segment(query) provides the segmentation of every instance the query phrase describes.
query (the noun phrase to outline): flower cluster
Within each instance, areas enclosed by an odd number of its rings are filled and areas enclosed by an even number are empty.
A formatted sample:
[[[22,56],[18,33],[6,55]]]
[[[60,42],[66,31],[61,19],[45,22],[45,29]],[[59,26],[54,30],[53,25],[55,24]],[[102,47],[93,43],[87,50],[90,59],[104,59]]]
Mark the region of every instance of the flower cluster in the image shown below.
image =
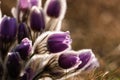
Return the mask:
[[[16,7],[13,7],[11,10],[13,17],[9,17],[5,15],[0,14],[1,18],[0,19],[0,80],[37,80],[45,77],[49,77],[56,80],[57,79],[61,79],[59,80],[65,79],[78,74],[82,72],[83,71],[91,70],[97,68],[99,65],[98,61],[91,49],[85,49],[77,51],[72,50],[71,44],[72,42],[69,31],[63,32],[65,31],[61,31],[61,25],[65,15],[67,6],[66,4],[66,0],[46,0],[44,7],[42,7],[42,0],[18,0]]]

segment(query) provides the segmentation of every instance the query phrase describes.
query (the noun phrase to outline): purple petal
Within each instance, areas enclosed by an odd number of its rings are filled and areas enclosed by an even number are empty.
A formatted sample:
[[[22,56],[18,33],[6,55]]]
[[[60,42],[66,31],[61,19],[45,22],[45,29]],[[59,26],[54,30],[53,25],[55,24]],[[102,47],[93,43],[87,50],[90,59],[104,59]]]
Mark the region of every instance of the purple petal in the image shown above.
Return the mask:
[[[28,32],[25,24],[24,23],[20,23],[18,29],[18,43],[20,43],[21,42],[23,38],[28,37]]]
[[[30,5],[29,0],[19,0],[18,5],[19,9],[23,11],[25,11],[25,10],[29,9]]]
[[[51,53],[55,53],[63,51],[67,49],[68,47],[68,45],[64,44],[63,45],[61,41],[48,41],[48,45],[47,48],[48,46],[48,51],[53,52]]]
[[[42,10],[36,9],[38,8],[34,6],[34,9],[33,7],[31,12],[30,19],[30,26],[33,31],[38,31],[39,32],[44,30],[45,26],[45,22],[44,15]]]
[[[39,1],[37,0],[30,0],[31,6],[38,6]]]
[[[79,56],[79,57],[82,62],[78,67],[78,69],[80,69],[84,67],[89,61],[91,58],[91,52],[89,51],[84,51],[86,52],[81,52]]]
[[[69,40],[70,36],[67,32],[62,32],[64,33],[56,33],[52,34],[49,38],[51,40],[63,41],[63,39],[64,41],[67,37]]]
[[[79,59],[77,55],[73,54],[61,54],[59,57],[58,62],[60,67],[65,68],[63,69],[67,69],[70,68],[74,66],[78,63],[78,59]]]
[[[52,53],[56,53],[61,52],[69,48],[70,44],[71,44],[71,40],[70,35],[65,32],[61,33],[57,33],[50,35],[48,39],[47,44],[48,51]]]
[[[51,0],[49,4],[48,3],[47,14],[48,16],[57,18],[58,17],[59,17],[61,9],[61,5],[59,0]]]
[[[26,60],[28,57],[32,48],[32,43],[29,39],[25,38],[24,38],[20,44],[21,45],[19,45],[15,48],[15,52],[19,52],[20,55],[23,60]]]
[[[7,67],[7,68],[9,76],[13,77],[14,78],[20,77],[19,76],[21,69],[21,62],[20,64],[21,60],[21,59],[18,53],[14,52],[13,52],[8,56],[7,65],[6,63]]]
[[[1,40],[3,40],[5,42],[9,42],[15,40],[17,32],[17,23],[15,18],[6,17],[5,16],[2,20],[0,27],[0,36]]]

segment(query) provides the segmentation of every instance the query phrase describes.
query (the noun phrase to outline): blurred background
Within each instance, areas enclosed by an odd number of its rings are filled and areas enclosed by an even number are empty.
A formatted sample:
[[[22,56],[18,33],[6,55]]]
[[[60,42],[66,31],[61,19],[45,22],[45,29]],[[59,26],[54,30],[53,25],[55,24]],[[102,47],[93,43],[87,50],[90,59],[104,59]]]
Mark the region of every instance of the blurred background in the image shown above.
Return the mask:
[[[71,34],[73,40],[73,44],[72,45],[74,50],[78,50],[86,48],[91,48],[95,54],[97,56],[100,63],[100,67],[94,71],[93,71],[90,73],[82,73],[70,79],[75,80],[120,80],[120,0],[67,0],[68,4],[67,12],[65,17],[64,22],[62,26],[64,31],[68,30],[72,33]],[[4,14],[12,16],[11,15],[10,13],[11,7],[15,6],[16,0],[1,0],[2,2],[1,7]],[[46,0],[42,0],[44,1]]]

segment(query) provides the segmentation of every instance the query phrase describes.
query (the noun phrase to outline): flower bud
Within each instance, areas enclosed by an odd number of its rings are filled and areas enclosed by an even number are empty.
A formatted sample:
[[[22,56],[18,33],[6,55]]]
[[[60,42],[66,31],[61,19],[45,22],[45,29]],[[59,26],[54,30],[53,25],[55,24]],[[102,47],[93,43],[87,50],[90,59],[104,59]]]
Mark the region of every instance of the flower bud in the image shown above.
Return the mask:
[[[70,44],[71,44],[72,41],[70,37],[69,32],[61,32],[59,33],[54,33],[49,36],[47,41],[47,45],[48,51],[52,53],[56,53],[64,51],[71,48]]]
[[[23,38],[28,37],[28,32],[25,24],[24,23],[20,23],[18,29],[18,43],[20,43],[21,42]]]
[[[31,6],[38,6],[39,0],[30,0]]]
[[[90,51],[85,51],[84,53],[84,51],[80,53],[79,56],[79,57],[82,62],[79,66],[78,68],[83,68],[89,61],[91,57],[91,55]]]
[[[30,26],[33,31],[35,31],[39,32],[44,30],[45,28],[45,21],[44,14],[42,10],[43,9],[39,10],[35,5],[34,7],[32,7],[30,15]]]
[[[21,60],[20,55],[16,52],[11,52],[13,53],[9,53],[6,65],[8,73],[9,76],[13,78],[15,78],[19,77],[19,76],[21,69]]]
[[[77,69],[81,69],[85,67],[88,68],[90,68],[90,66],[92,70],[93,69],[92,66],[93,67],[95,62],[96,66],[97,68],[98,66],[96,65],[100,64],[97,62],[97,60],[95,56],[92,51],[93,50],[87,49],[79,51],[79,57],[82,63],[79,65]],[[94,62],[94,60],[95,60],[95,61]],[[97,63],[98,64],[96,64],[96,63]]]
[[[67,54],[62,54],[60,55],[58,60],[59,66],[65,69],[66,69],[70,68],[74,66],[78,63],[79,63],[79,57],[75,54],[69,53],[65,53]]]
[[[47,8],[47,15],[51,17],[55,17],[55,18],[59,17],[61,9],[61,5],[60,0],[50,0],[50,1]]]
[[[32,49],[32,43],[28,38],[24,38],[20,44],[15,48],[15,52],[19,52],[20,55],[23,60],[26,60],[30,54],[30,53]]]
[[[30,5],[29,0],[19,0],[18,4],[18,8],[22,11],[25,11],[29,9]]]
[[[66,5],[66,0],[47,0],[45,4],[45,14],[49,16],[47,17],[56,18],[58,19],[58,17],[60,21],[61,20],[64,18],[66,11],[67,6]]]
[[[15,40],[17,32],[17,23],[15,18],[11,18],[6,16],[4,17],[3,18],[0,25],[0,39],[5,42],[10,42],[14,40]]]

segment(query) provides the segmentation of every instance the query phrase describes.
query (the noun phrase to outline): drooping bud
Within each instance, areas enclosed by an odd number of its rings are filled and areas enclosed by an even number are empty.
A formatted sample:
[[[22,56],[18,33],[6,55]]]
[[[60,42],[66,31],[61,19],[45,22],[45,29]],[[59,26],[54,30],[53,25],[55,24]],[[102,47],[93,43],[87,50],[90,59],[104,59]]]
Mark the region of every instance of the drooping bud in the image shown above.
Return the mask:
[[[51,0],[48,6],[47,13],[48,16],[57,18],[58,17],[59,17],[61,9],[61,4],[59,0]]]
[[[79,53],[79,57],[82,63],[78,66],[78,69],[81,69],[85,67],[89,68],[91,66],[92,67],[93,65],[93,63],[97,63],[97,65],[98,65],[100,63],[93,61],[96,60],[97,60],[91,49],[83,49],[85,50],[81,50],[77,53]],[[97,67],[99,66],[97,66],[95,66]],[[92,68],[91,68],[91,69],[92,69]]]
[[[6,42],[10,42],[15,40],[17,32],[17,23],[15,18],[11,18],[6,16],[4,16],[1,22],[0,27],[0,37],[2,41]]]
[[[26,60],[30,54],[30,53],[32,49],[32,44],[31,40],[27,39],[29,38],[24,38],[20,44],[15,48],[15,52],[19,52],[20,55],[23,60]]]
[[[18,78],[21,70],[21,60],[20,55],[16,52],[12,52],[8,54],[8,57],[6,65],[7,69],[8,75],[13,78]]]
[[[66,73],[67,75],[73,73],[74,73],[74,72],[81,62],[78,55],[74,53],[77,53],[73,51],[67,51],[65,52],[61,53],[63,54],[59,54],[53,55],[53,56],[49,61],[46,67],[45,68],[45,72],[52,76],[52,78],[55,78],[53,79],[57,80],[55,79],[64,80],[69,77],[66,77]],[[63,78],[64,77],[64,79],[60,79]]]
[[[33,31],[35,31],[39,32],[44,30],[45,28],[45,21],[44,14],[41,8],[40,10],[35,6],[33,7],[32,7],[30,15],[30,26]]]
[[[76,54],[68,53],[64,53],[66,54],[62,54],[60,55],[58,60],[59,66],[65,69],[66,69],[70,68],[74,66],[78,63],[79,63],[79,58]]]
[[[67,75],[60,79],[62,80],[76,75],[80,73],[82,72],[80,71],[85,71],[92,70],[98,67],[99,67],[99,63],[98,63],[97,59],[93,53],[91,49],[82,49],[84,50],[76,51],[69,51],[73,53],[70,53],[70,54],[74,55],[78,55],[76,56],[78,60],[77,61],[78,61],[77,64],[74,65],[74,63],[71,63],[75,61],[76,60],[72,60],[72,58],[69,58],[68,54],[69,55],[69,53],[68,53],[64,54],[63,52],[62,56],[63,54],[66,55],[65,57],[63,56],[63,60],[61,57],[61,62],[63,62],[65,66],[68,64],[73,64],[73,68],[72,66],[69,70],[69,72],[67,68]],[[73,58],[73,59],[76,58],[72,56]],[[58,60],[60,61],[59,58]],[[58,63],[60,63],[59,61]],[[67,61],[68,60],[70,61]]]
[[[84,53],[84,51],[80,53],[79,56],[79,57],[82,62],[79,66],[79,68],[81,68],[85,66],[89,61],[91,57],[91,55],[90,51],[85,51]]]
[[[28,37],[28,31],[25,24],[24,23],[20,23],[18,29],[18,42],[19,44],[22,40],[24,38]]]
[[[62,52],[71,48],[71,45],[70,45],[72,41],[70,37],[69,32],[59,32],[61,33],[57,32],[59,33],[54,33],[49,36],[47,42],[47,48],[50,53],[55,53]]]
[[[63,19],[66,11],[66,0],[47,0],[45,6],[45,11],[48,16],[53,18],[57,18],[60,17],[58,18]]]

